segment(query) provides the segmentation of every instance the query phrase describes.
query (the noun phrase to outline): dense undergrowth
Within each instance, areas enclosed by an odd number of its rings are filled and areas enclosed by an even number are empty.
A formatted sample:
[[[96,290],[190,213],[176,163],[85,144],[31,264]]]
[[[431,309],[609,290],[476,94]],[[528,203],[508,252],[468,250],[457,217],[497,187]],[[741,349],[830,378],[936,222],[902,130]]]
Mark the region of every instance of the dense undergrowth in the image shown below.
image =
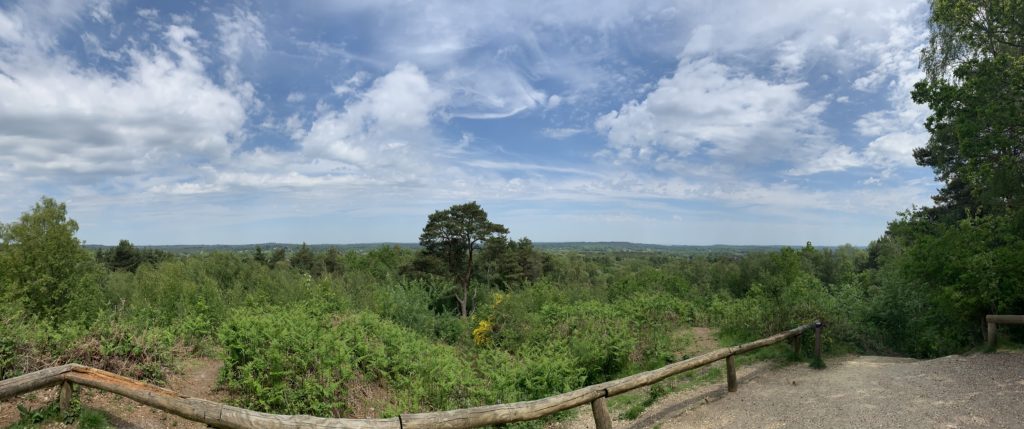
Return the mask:
[[[817,319],[827,322],[826,350],[929,356],[971,349],[982,337],[972,332],[972,318],[987,311],[987,301],[958,300],[951,306],[942,302],[956,288],[933,290],[913,285],[914,279],[941,276],[948,265],[921,265],[920,247],[891,241],[876,242],[868,249],[806,247],[758,253],[686,256],[663,253],[541,253],[521,242],[514,252],[491,252],[478,260],[469,317],[458,316],[450,279],[417,270],[417,252],[387,246],[368,252],[274,252],[271,258],[259,252],[176,255],[153,253],[128,264],[109,251],[96,256],[76,245],[77,252],[49,264],[73,263],[56,273],[39,263],[35,279],[52,294],[27,293],[19,273],[4,272],[0,305],[0,378],[73,361],[160,384],[182,356],[201,355],[224,359],[220,384],[240,406],[277,413],[348,417],[392,416],[403,413],[535,399],[684,359],[687,336],[676,335],[691,326],[719,327],[722,342],[733,344],[756,339]],[[992,255],[980,251],[986,235],[959,236],[963,256],[1001,261],[1018,253]],[[0,265],[32,257],[35,248],[10,241],[0,253]],[[659,391],[626,405],[625,415],[635,415]],[[993,299],[1011,298],[1001,308],[1014,308],[1013,293],[992,289]],[[59,303],[43,312],[37,299],[50,301],[59,296]],[[1016,267],[1001,268],[1004,277],[1016,275]],[[967,275],[985,274],[965,265]],[[899,334],[917,329],[912,339]]]

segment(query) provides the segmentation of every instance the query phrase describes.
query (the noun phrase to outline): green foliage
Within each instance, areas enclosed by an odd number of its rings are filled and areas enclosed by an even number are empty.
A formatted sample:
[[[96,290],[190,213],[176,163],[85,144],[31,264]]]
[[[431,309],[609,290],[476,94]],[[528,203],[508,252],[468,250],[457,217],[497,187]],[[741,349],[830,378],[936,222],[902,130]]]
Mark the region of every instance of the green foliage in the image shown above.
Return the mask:
[[[562,344],[549,343],[545,345],[526,345],[513,354],[494,348],[482,349],[476,360],[478,368],[484,379],[484,391],[483,403],[504,403],[538,399],[548,396],[569,391],[583,386],[586,378],[585,370],[580,367],[578,359]]]
[[[937,179],[947,184],[936,200],[940,208],[953,211],[947,215],[959,219],[966,213],[1002,214],[1019,209],[1024,202],[1024,161],[1019,154],[1024,142],[1024,133],[1019,128],[1020,118],[1024,116],[1024,107],[1020,102],[1024,97],[1024,56],[998,55],[992,58],[967,60],[954,70],[956,81],[923,81],[915,85],[914,100],[928,105],[933,112],[924,126],[932,133],[928,145],[914,152],[919,165],[933,167]]]
[[[17,222],[0,226],[0,288],[0,299],[24,302],[27,310],[51,320],[90,317],[78,310],[88,310],[96,293],[99,273],[98,268],[90,253],[81,247],[81,243],[75,236],[79,226],[74,220],[67,218],[67,206],[44,196],[29,212],[23,213]]]
[[[1024,139],[1019,123],[1024,114],[1020,101],[1024,98],[1024,27],[1019,18],[1024,12],[1024,3],[1013,1],[936,0],[932,2],[932,36],[921,60],[928,77],[916,85],[912,95],[916,102],[927,104],[932,112],[925,125],[931,135],[928,144],[913,153],[919,165],[931,167],[944,186],[934,198],[936,206],[908,211],[890,224],[884,236],[872,244],[862,277],[868,292],[862,319],[865,326],[875,326],[878,342],[896,352],[920,356],[935,356],[965,351],[982,341],[985,313],[1024,313],[1024,267],[1024,209],[1024,158],[1020,157]]]
[[[545,256],[534,249],[532,242],[525,237],[517,241],[508,240],[506,237],[500,236],[487,240],[482,249],[476,271],[478,280],[491,287],[508,290],[539,280],[544,272]]]
[[[354,381],[364,380],[380,383],[394,393],[383,412],[390,415],[415,410],[454,408],[466,404],[473,386],[472,370],[450,347],[440,346],[411,331],[367,313],[332,315],[318,311],[315,305],[235,311],[222,327],[219,334],[225,353],[223,376],[226,386],[240,397],[240,405],[267,412],[329,416],[344,416],[349,411],[346,396]]]
[[[25,429],[46,426],[51,422],[68,425],[77,421],[77,427],[81,429],[105,429],[113,427],[108,421],[105,414],[96,410],[83,407],[76,398],[72,403],[71,408],[67,414],[63,414],[59,407],[59,401],[55,400],[35,409],[30,409],[21,405],[17,405],[19,420],[7,428],[9,429]]]
[[[126,271],[135,272],[139,266],[145,263],[151,264],[155,264],[165,260],[170,259],[172,255],[164,251],[153,249],[137,249],[129,240],[120,240],[116,247],[107,250],[101,249],[96,252],[96,259],[107,267],[110,271]]]
[[[451,206],[449,209],[436,211],[428,217],[428,221],[419,240],[424,253],[444,262],[447,276],[458,282],[459,288],[454,295],[458,303],[461,316],[467,317],[469,313],[470,299],[470,285],[472,281],[473,255],[479,244],[487,240],[505,236],[509,230],[501,225],[489,221],[486,212],[475,202]]]
[[[575,356],[584,372],[588,382],[604,381],[621,373],[628,366],[630,355],[636,346],[638,340],[629,323],[615,307],[610,305],[589,301],[570,306],[547,306],[541,309],[547,329],[542,332],[546,335],[562,339],[570,353]]]
[[[483,238],[464,246],[446,242],[464,254],[444,254],[442,239],[433,251],[416,252],[396,246],[346,252],[303,245],[288,255],[283,247],[266,256],[261,249],[189,254],[149,261],[128,241],[91,259],[74,236],[77,227],[60,205],[45,199],[17,223],[3,225],[0,265],[25,260],[45,275],[53,251],[66,260],[81,259],[81,270],[53,271],[48,284],[24,273],[0,272],[0,324],[0,377],[6,378],[56,363],[78,362],[158,383],[181,354],[223,355],[225,362],[221,383],[240,405],[268,412],[346,417],[446,409],[536,399],[678,360],[689,325],[720,327],[725,342],[747,342],[817,319],[826,321],[825,350],[933,356],[968,349],[979,341],[984,313],[1024,311],[1024,239],[1016,212],[969,214],[952,223],[921,211],[908,212],[866,250],[853,247],[782,249],[739,255],[729,253],[681,254],[650,252],[539,252],[529,240],[508,241],[502,226],[488,223],[484,211],[455,205],[473,224],[484,225]],[[637,415],[663,392],[653,390],[625,406],[625,416]],[[50,304],[34,286],[66,292],[67,302]],[[782,358],[784,348],[770,348],[748,359]],[[452,297],[452,284],[468,278],[471,286]],[[453,222],[462,215],[440,212],[436,222]],[[807,334],[803,350],[809,354],[813,342]],[[453,276],[451,266],[467,267]],[[468,253],[480,245],[474,261]],[[473,307],[473,317],[459,317]]]
[[[990,216],[981,218],[968,218],[951,225],[946,225],[908,217],[890,225],[890,232],[907,237],[906,243],[899,246],[899,256],[892,258],[884,268],[878,271],[879,295],[871,313],[871,321],[880,326],[888,344],[898,351],[917,356],[939,356],[964,350],[980,342],[983,336],[985,314],[1017,314],[1024,311],[1024,238],[1017,232],[1013,220],[1006,216]],[[925,221],[928,227],[926,233],[918,227]]]
[[[61,420],[59,404],[56,400],[35,409],[30,409],[21,405],[17,406],[19,414],[19,421],[9,427],[9,429],[19,428],[29,428],[36,427],[44,422]]]
[[[102,412],[88,408],[83,408],[79,414],[78,423],[78,429],[105,429],[114,427],[108,422],[105,414]]]
[[[948,80],[950,71],[967,61],[990,58],[1000,55],[1021,55],[1024,44],[1024,24],[1018,18],[1024,14],[1024,4],[1015,0],[994,0],[981,2],[972,0],[932,0],[931,5],[932,11],[929,21],[931,31],[929,44],[922,53],[922,65],[929,81]]]
[[[312,275],[321,275],[325,270],[323,261],[319,260],[313,253],[311,249],[304,243],[302,243],[301,247],[294,253],[289,261],[291,266],[299,270]]]

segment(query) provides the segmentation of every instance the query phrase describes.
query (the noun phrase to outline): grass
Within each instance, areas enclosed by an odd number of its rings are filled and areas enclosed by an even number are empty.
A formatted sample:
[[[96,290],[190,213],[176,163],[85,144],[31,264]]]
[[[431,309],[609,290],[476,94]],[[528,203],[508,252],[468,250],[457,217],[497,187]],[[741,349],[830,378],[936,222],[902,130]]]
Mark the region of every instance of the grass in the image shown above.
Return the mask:
[[[22,405],[17,406],[20,416],[20,420],[8,427],[11,429],[31,428],[36,427],[40,424],[49,421],[60,421],[60,411],[58,401],[54,401],[34,409],[28,408]]]
[[[104,429],[113,427],[108,422],[105,414],[97,410],[87,408],[83,408],[79,416],[79,429]]]

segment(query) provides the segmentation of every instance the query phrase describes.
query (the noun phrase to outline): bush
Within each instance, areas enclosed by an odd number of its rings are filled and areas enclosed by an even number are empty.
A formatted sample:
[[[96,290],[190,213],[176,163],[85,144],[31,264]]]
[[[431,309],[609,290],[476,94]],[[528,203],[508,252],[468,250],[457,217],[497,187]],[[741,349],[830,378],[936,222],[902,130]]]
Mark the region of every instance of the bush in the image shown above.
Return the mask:
[[[557,342],[563,343],[568,352],[576,358],[586,377],[588,383],[604,381],[613,378],[627,368],[630,356],[639,341],[638,336],[623,313],[611,305],[591,301],[565,306],[545,306],[541,311],[546,327],[535,334],[544,337],[536,339],[534,343]]]
[[[242,309],[235,311],[220,330],[220,338],[225,350],[225,364],[222,375],[223,383],[239,397],[240,405],[267,412],[341,417],[350,415],[354,405],[347,402],[349,387],[358,382],[376,382],[387,391],[383,415],[422,410],[457,408],[470,404],[476,381],[472,368],[449,347],[435,344],[412,331],[368,313],[331,314],[317,309],[315,305],[282,308]]]
[[[482,349],[476,359],[478,369],[484,378],[483,402],[494,404],[532,400],[569,391],[583,386],[587,375],[576,359],[563,345],[549,344],[544,346],[534,345],[523,347],[514,355],[499,349],[492,348]]]

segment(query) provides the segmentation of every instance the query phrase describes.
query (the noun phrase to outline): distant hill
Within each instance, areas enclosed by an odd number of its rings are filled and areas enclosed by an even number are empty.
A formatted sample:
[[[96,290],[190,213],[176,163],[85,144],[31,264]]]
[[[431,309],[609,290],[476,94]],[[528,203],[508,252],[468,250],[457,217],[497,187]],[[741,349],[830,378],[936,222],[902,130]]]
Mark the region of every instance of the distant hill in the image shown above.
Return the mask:
[[[728,254],[741,254],[774,251],[785,246],[779,245],[664,245],[624,242],[550,242],[538,243],[534,242],[535,247],[543,250],[557,252],[561,251],[595,253],[619,252],[636,253],[667,253],[683,255]]]
[[[278,248],[284,248],[290,251],[298,249],[302,244],[288,243],[255,243],[257,244],[225,245],[136,245],[136,247],[146,249],[153,249],[180,254],[189,254],[219,252],[244,252],[253,251],[257,246],[266,251],[271,251]],[[307,244],[313,251],[322,251],[334,246],[343,252],[348,250],[362,252],[379,248],[383,246],[395,246],[408,249],[418,249],[419,245],[415,243],[381,243],[334,244]],[[95,245],[88,244],[84,247],[92,250],[113,248],[117,246]]]
[[[681,255],[730,254],[737,255],[778,250],[785,246],[779,245],[664,245],[622,242],[534,242],[534,246],[542,250],[552,252],[611,253],[619,252],[626,253],[667,253]],[[253,251],[257,246],[266,251],[278,248],[284,248],[290,251],[299,248],[302,244],[288,243],[257,243],[259,244],[224,245],[138,245],[139,248],[155,249],[178,254],[191,254],[217,252],[244,252]],[[332,244],[309,244],[308,246],[315,251],[323,251],[333,246],[343,251],[365,252],[385,246],[395,246],[405,249],[420,249],[418,243],[403,243],[381,242],[379,243]],[[86,247],[93,250],[111,248],[115,246],[95,245],[86,245]]]

